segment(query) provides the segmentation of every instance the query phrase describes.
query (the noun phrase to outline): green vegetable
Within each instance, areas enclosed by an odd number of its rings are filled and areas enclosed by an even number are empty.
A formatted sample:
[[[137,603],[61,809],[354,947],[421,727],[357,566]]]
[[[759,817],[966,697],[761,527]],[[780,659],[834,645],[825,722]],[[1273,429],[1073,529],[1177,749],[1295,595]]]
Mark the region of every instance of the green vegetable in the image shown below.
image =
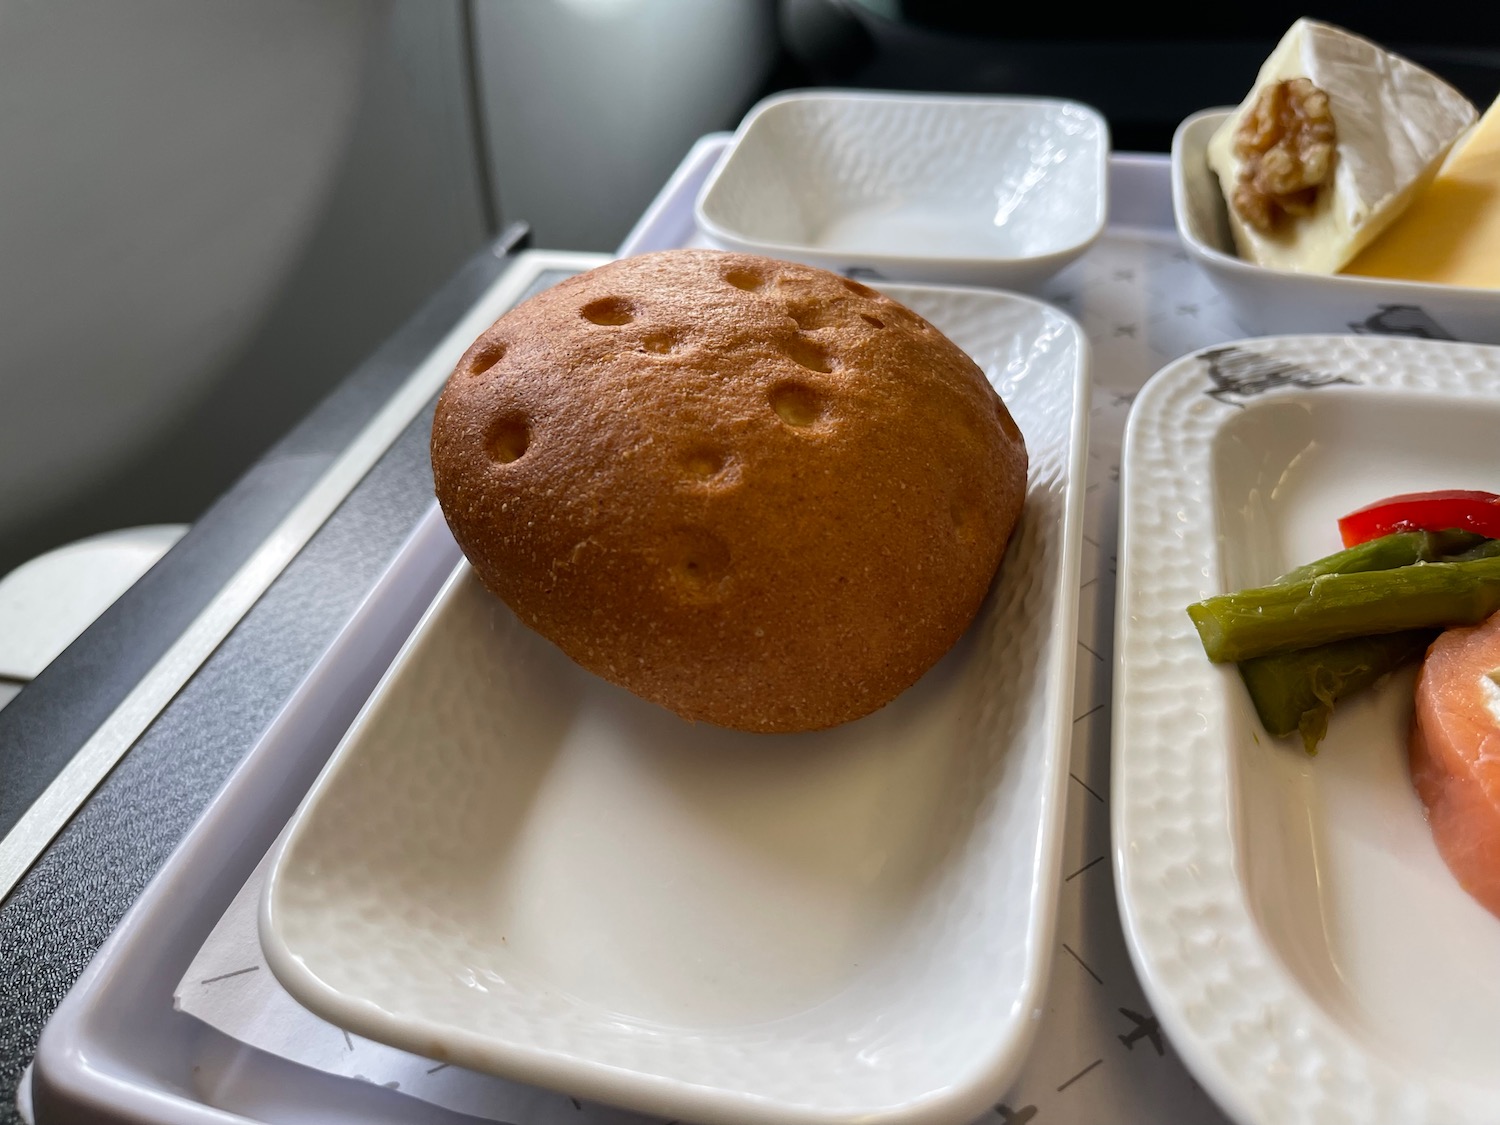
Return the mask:
[[[1492,539],[1485,539],[1473,547],[1448,557],[1442,560],[1448,562],[1463,562],[1500,556],[1500,540]]]
[[[1343,640],[1288,653],[1258,657],[1239,662],[1239,669],[1261,722],[1268,732],[1279,737],[1300,730],[1307,753],[1314,753],[1318,742],[1324,737],[1335,702],[1364,689],[1407,662],[1420,658],[1439,631],[1432,628]]]
[[[1335,703],[1370,686],[1404,664],[1420,658],[1439,631],[1436,627],[1385,629],[1389,618],[1417,612],[1413,607],[1384,607],[1374,614],[1366,612],[1372,598],[1367,586],[1372,580],[1380,588],[1373,601],[1415,593],[1424,600],[1424,612],[1449,612],[1457,589],[1467,584],[1480,589],[1500,576],[1469,573],[1458,582],[1451,575],[1436,583],[1429,574],[1417,579],[1377,579],[1376,574],[1406,568],[1421,570],[1429,564],[1458,564],[1500,558],[1500,542],[1460,530],[1393,533],[1335,553],[1288,572],[1270,586],[1208,600],[1188,609],[1212,660],[1235,659],[1263,726],[1278,738],[1298,731],[1309,754],[1324,736]],[[1307,641],[1333,627],[1355,630],[1339,639]],[[1247,643],[1265,655],[1215,655]],[[1329,576],[1367,575],[1364,585],[1355,579],[1327,585]],[[1263,646],[1278,633],[1282,638],[1271,651]],[[1422,623],[1433,626],[1463,622],[1444,619]],[[1479,601],[1500,594],[1473,593]],[[1469,605],[1468,614],[1481,612]]]
[[[1420,563],[1388,570],[1323,575],[1306,580],[1276,584],[1213,597],[1187,607],[1208,656],[1214,662],[1237,662],[1268,654],[1292,651],[1339,640],[1418,629],[1477,624],[1500,608],[1500,556],[1457,562]]]
[[[1484,544],[1497,542],[1469,532],[1453,530],[1437,532],[1420,531],[1393,533],[1335,553],[1290,571],[1277,580],[1277,585],[1304,581],[1327,574],[1343,574],[1392,569],[1421,562],[1448,561],[1448,557]]]

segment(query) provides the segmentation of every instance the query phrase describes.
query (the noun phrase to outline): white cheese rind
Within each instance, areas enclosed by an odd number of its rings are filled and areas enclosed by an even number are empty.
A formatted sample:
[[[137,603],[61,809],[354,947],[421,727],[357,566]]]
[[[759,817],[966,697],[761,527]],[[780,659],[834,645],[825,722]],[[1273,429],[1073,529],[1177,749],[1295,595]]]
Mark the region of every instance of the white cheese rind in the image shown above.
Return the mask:
[[[1302,76],[1327,93],[1337,135],[1332,188],[1323,187],[1311,215],[1287,218],[1275,233],[1267,236],[1244,224],[1229,206],[1230,224],[1240,256],[1262,265],[1301,272],[1332,273],[1340,269],[1389,224],[1435,174],[1452,145],[1477,118],[1477,112],[1462,94],[1428,71],[1360,37],[1327,24],[1302,18],[1293,25],[1261,68],[1253,90],[1208,143],[1208,161],[1229,196],[1242,163],[1233,155],[1233,137],[1263,86]]]

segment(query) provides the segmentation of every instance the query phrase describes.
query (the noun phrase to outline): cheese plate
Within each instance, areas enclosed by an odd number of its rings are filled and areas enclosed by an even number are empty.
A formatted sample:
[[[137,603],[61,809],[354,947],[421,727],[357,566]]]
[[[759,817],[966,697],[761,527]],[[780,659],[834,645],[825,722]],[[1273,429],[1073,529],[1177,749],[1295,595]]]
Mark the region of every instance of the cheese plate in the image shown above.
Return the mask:
[[[1339,332],[1360,335],[1391,335],[1500,344],[1500,290],[1339,274],[1312,274],[1260,265],[1237,256],[1220,184],[1207,159],[1210,140],[1234,111],[1225,107],[1202,111],[1187,118],[1175,132],[1171,154],[1172,196],[1177,232],[1186,252],[1223,294],[1236,321],[1250,334],[1311,333]]]

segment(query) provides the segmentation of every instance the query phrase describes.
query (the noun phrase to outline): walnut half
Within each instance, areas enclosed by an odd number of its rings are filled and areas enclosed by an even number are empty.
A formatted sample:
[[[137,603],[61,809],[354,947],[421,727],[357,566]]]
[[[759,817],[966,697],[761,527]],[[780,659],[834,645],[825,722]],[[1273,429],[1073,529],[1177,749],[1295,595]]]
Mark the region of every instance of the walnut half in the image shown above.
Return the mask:
[[[1327,94],[1306,78],[1295,78],[1265,85],[1235,131],[1233,153],[1242,163],[1230,199],[1235,212],[1250,226],[1264,234],[1273,233],[1285,217],[1310,214],[1320,188],[1332,175],[1336,131]]]

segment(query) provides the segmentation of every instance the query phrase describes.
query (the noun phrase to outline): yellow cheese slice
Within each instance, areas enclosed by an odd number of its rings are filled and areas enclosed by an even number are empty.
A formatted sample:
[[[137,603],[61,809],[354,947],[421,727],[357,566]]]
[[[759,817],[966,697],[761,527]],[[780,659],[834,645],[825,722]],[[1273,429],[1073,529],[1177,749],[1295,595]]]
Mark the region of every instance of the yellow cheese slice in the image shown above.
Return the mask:
[[[1496,100],[1450,157],[1433,181],[1382,234],[1358,255],[1343,273],[1482,288],[1500,288],[1500,99]]]

